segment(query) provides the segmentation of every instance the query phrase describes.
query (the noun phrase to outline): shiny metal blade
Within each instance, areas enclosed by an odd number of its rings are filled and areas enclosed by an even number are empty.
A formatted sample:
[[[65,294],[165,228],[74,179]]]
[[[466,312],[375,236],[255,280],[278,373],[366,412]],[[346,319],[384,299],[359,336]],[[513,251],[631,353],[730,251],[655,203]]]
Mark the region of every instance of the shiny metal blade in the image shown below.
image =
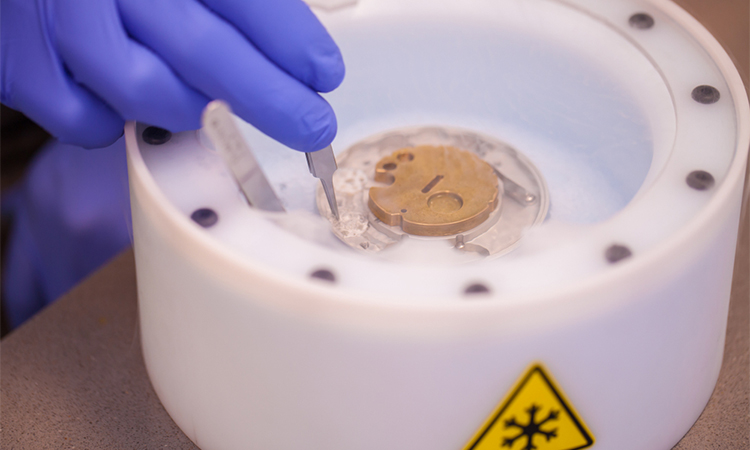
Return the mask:
[[[334,189],[332,181],[326,181],[321,179],[322,186],[332,212],[337,221],[339,219],[339,213]]]
[[[337,169],[337,165],[333,151],[332,146],[329,146],[323,149],[313,152],[305,153],[309,169],[313,176],[321,180],[325,194],[331,210],[335,218],[339,221],[339,215],[332,177],[334,173]]]
[[[230,107],[224,102],[220,100],[214,100],[207,105],[202,114],[202,123],[204,131],[215,147],[218,153],[227,165],[250,205],[263,210],[284,212],[285,210],[255,158],[249,146],[244,139],[233,118]]]

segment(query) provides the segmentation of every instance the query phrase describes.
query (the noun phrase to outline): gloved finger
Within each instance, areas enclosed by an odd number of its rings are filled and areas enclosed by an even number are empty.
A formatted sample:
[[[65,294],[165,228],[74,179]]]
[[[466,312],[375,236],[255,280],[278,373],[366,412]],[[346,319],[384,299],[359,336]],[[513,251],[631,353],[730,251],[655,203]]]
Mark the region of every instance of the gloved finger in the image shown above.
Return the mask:
[[[245,0],[201,0],[209,7],[235,26],[263,53],[272,61],[288,73],[316,91],[328,92],[339,86],[343,79],[345,70],[342,56],[336,44],[308,6],[300,0],[249,1]]]
[[[114,0],[59,0],[56,9],[56,37],[60,54],[75,80],[86,86],[116,110],[125,120],[136,120],[175,131],[200,128],[200,113],[209,100],[179,79],[168,66],[148,49],[128,37],[124,29]]]
[[[326,101],[315,92],[279,68],[254,47],[237,29],[194,0],[166,0],[154,2],[132,0],[121,4],[122,17],[129,33],[135,38],[164,58],[183,80],[210,98],[221,98],[230,104],[235,113],[266,134],[290,147],[304,151],[314,151],[329,145],[336,133],[335,115]]]
[[[46,30],[42,29],[42,23],[33,13],[27,1],[3,2],[1,31],[2,55],[2,102],[12,108],[18,109],[63,142],[79,145],[89,148],[97,148],[109,145],[122,135],[124,123],[121,117],[89,91],[72,81],[67,75],[61,62],[51,47]]]

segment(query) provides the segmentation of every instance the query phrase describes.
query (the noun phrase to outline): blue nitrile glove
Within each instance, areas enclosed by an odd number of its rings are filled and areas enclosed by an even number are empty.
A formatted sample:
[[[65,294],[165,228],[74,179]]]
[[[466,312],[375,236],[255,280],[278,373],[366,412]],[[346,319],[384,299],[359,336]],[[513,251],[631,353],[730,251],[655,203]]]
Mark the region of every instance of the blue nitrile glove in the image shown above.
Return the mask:
[[[51,303],[105,262],[131,244],[130,232],[131,226],[127,170],[124,139],[119,139],[111,146],[93,151],[52,141],[46,145],[34,159],[23,180],[2,197],[2,214],[11,220],[3,270],[3,289],[6,317],[11,327],[15,328],[43,307]]]
[[[109,145],[122,134],[124,120],[136,120],[175,131],[200,128],[200,112],[210,99],[221,98],[230,104],[235,113],[271,137],[297,150],[314,151],[329,145],[336,133],[336,119],[330,106],[318,93],[335,89],[344,77],[344,65],[337,46],[307,6],[299,0],[2,0],[1,30],[2,58],[2,103],[24,113],[62,141],[92,148]]]

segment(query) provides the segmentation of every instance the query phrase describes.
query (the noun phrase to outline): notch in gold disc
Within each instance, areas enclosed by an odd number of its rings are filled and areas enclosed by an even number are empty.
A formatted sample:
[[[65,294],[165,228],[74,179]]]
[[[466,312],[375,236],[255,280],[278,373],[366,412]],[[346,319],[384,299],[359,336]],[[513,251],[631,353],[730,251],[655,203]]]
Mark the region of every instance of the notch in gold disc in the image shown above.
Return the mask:
[[[372,187],[369,192],[369,208],[378,219],[391,226],[400,226],[405,233],[424,236],[446,236],[465,232],[483,223],[498,206],[500,201],[498,185],[499,181],[492,167],[473,153],[448,146],[420,146],[399,150],[379,161],[376,166],[375,180],[390,185],[386,187]]]

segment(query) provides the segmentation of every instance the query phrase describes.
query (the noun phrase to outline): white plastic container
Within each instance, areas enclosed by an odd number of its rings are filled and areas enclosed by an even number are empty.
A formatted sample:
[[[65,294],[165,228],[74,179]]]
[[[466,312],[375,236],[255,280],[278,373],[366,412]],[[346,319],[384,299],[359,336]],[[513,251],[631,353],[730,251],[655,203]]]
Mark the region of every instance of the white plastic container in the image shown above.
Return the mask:
[[[470,129],[505,141],[531,159],[546,178],[552,207],[548,219],[523,238],[516,250],[500,258],[464,264],[386,261],[322,240],[316,229],[294,226],[300,215],[270,216],[248,208],[218,157],[197,132],[178,133],[162,146],[143,143],[143,124],[126,126],[143,353],[154,388],[175,422],[201,449],[356,449],[461,450],[472,443],[529,368],[539,363],[592,442],[567,448],[562,436],[532,440],[539,450],[585,448],[594,442],[597,449],[667,449],[676,443],[697,419],[713,390],[721,362],[745,168],[750,137],[750,111],[740,77],[720,45],[694,19],[669,1],[361,0],[339,9],[315,10],[343,50],[348,76],[341,88],[327,97],[340,119],[336,150],[387,130],[409,126],[438,125]],[[244,131],[287,209],[314,211],[315,180],[308,174],[303,157],[244,125]],[[203,229],[189,218],[198,208],[210,208],[219,215],[216,225]],[[308,277],[319,268],[335,274],[335,284]],[[465,295],[465,287],[479,282],[491,292],[485,295]],[[524,448],[520,439],[507,448]]]

